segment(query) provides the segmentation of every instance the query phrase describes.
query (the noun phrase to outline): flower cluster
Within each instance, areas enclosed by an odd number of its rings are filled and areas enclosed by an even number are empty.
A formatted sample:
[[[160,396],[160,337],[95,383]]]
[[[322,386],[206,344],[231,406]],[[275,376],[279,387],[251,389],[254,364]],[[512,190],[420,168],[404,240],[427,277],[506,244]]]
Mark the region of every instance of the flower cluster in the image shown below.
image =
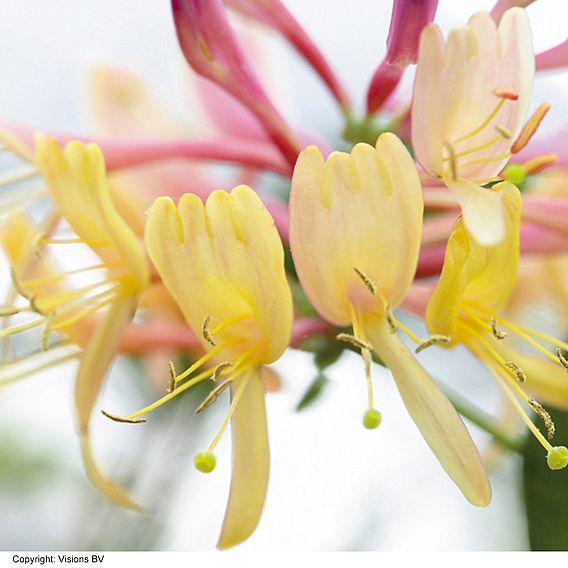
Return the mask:
[[[554,296],[561,305],[559,331],[568,330],[567,292],[561,277],[565,267],[566,171],[555,165],[568,160],[545,139],[530,141],[550,106],[542,103],[527,120],[535,69],[529,20],[521,2],[498,2],[492,13],[475,13],[467,24],[451,30],[447,39],[433,22],[438,1],[395,0],[386,53],[369,84],[366,115],[358,119],[345,88],[321,52],[280,0],[171,0],[172,11],[180,48],[194,75],[195,91],[212,123],[207,134],[191,138],[179,120],[161,109],[137,78],[118,69],[96,69],[92,100],[101,135],[86,139],[54,133],[36,134],[32,128],[0,122],[0,142],[20,165],[0,180],[10,193],[0,226],[0,241],[9,264],[10,286],[1,310],[4,359],[0,379],[2,386],[71,359],[78,359],[75,387],[75,411],[86,472],[94,485],[115,504],[139,510],[140,505],[97,467],[90,441],[90,421],[113,359],[121,353],[147,358],[166,347],[172,355],[164,391],[153,404],[122,417],[101,409],[115,423],[142,424],[146,415],[201,382],[211,386],[197,413],[229,394],[228,411],[210,445],[193,459],[196,469],[207,474],[216,468],[216,444],[231,423],[233,456],[231,490],[218,546],[225,549],[249,538],[259,522],[268,485],[269,453],[265,393],[275,388],[267,366],[279,359],[289,346],[315,352],[316,359],[331,346],[360,352],[368,399],[362,425],[375,430],[383,420],[373,393],[373,359],[389,369],[408,413],[444,470],[472,505],[488,506],[492,493],[482,459],[456,407],[419,361],[425,348],[447,350],[462,345],[491,371],[509,402],[541,444],[550,470],[568,466],[568,448],[552,444],[556,427],[547,406],[568,409],[568,343],[525,325],[518,306]],[[345,119],[343,152],[293,128],[269,97],[227,14],[229,9],[274,30],[291,44],[327,86]],[[224,161],[239,165],[232,191],[218,189],[199,160]],[[263,191],[262,171],[277,172],[291,188],[285,200]],[[536,56],[536,70],[568,65],[565,45]],[[13,356],[8,339],[38,330],[38,349]],[[415,66],[414,90],[407,100],[393,100],[399,80]],[[534,286],[523,267],[537,260],[550,287]],[[405,322],[404,311],[424,321],[428,336],[422,339]],[[184,369],[173,361],[178,354],[191,357]],[[416,345],[412,352],[401,334]]]

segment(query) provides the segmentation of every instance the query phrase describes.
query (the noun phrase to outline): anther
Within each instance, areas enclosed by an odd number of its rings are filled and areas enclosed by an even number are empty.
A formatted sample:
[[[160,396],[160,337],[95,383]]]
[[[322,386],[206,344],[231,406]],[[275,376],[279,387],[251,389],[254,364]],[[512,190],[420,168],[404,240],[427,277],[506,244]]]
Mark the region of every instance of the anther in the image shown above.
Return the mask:
[[[491,329],[493,335],[496,339],[501,340],[507,337],[507,332],[503,331],[497,329],[497,325],[496,318],[492,317],[490,321]]]
[[[526,172],[526,175],[531,175],[537,173],[541,171],[547,167],[553,165],[559,161],[559,158],[557,154],[552,153],[534,157],[524,162],[522,166],[523,166]]]
[[[35,234],[31,242],[31,249],[36,257],[39,258],[42,256],[42,248],[45,243],[45,239],[48,238],[46,234],[42,232]]]
[[[202,326],[202,335],[205,340],[211,345],[216,348],[217,344],[212,336],[210,332],[209,325],[211,320],[211,316],[207,315],[204,320]]]
[[[216,459],[213,453],[209,452],[202,452],[194,455],[194,465],[197,470],[203,473],[210,473],[215,469],[216,465]]]
[[[526,123],[521,132],[512,146],[510,151],[514,154],[518,152],[526,146],[537,130],[550,108],[550,104],[546,103],[543,103],[535,110],[533,114]]]
[[[55,312],[50,312],[45,318],[45,322],[42,330],[41,337],[41,350],[46,352],[49,348],[49,335],[51,330],[51,326],[55,317]]]
[[[336,335],[336,339],[350,344],[358,349],[372,351],[373,347],[369,344],[359,339],[353,335],[345,333],[340,333]]]
[[[527,402],[532,409],[536,412],[543,421],[547,432],[547,437],[549,441],[554,437],[555,431],[555,425],[550,415],[543,406],[534,399],[529,399]]]
[[[374,408],[370,408],[364,413],[363,420],[363,424],[366,429],[376,429],[380,424],[382,420],[382,416],[380,412]]]
[[[135,424],[145,423],[147,421],[144,419],[131,419],[124,417],[120,417],[109,413],[104,410],[101,410],[101,413],[106,417],[116,422],[122,423]]]
[[[211,391],[200,405],[196,408],[195,412],[200,413],[212,404],[218,397],[218,396],[228,388],[233,380],[230,378],[219,384],[216,388]]]
[[[451,178],[456,181],[458,177],[457,164],[457,159],[455,151],[453,147],[449,142],[445,142],[444,145],[448,152],[449,167]]]
[[[513,372],[519,383],[524,383],[526,380],[526,376],[524,372],[518,365],[511,361],[506,361],[504,365],[506,365],[504,366]]]
[[[451,342],[451,338],[447,336],[434,334],[428,339],[420,343],[415,349],[415,353],[419,353],[425,349],[434,345],[447,344]]]
[[[169,384],[168,387],[167,391],[168,393],[172,393],[176,388],[176,383],[177,375],[174,364],[172,361],[168,361]]]
[[[394,316],[391,306],[387,304],[385,308],[385,313],[387,321],[387,323],[389,327],[389,332],[392,334],[396,333],[398,327],[396,319]]]
[[[216,366],[213,374],[211,378],[211,380],[215,382],[219,379],[223,372],[225,370],[234,366],[234,363],[230,362],[222,362]]]
[[[568,370],[568,359],[564,356],[561,348],[557,347],[556,350],[556,355],[561,365]]]
[[[548,453],[547,458],[547,464],[551,470],[559,470],[565,468],[568,464],[568,449],[563,446],[556,446],[551,449]]]
[[[503,127],[499,125],[495,125],[494,127],[497,132],[504,138],[507,139],[511,139],[512,135],[510,131]]]
[[[516,101],[519,97],[518,93],[515,92],[508,89],[501,88],[497,88],[493,90],[492,94],[499,98],[504,99]]]
[[[359,277],[370,292],[374,295],[376,294],[376,287],[372,279],[360,270],[358,268],[354,267],[354,271]]]

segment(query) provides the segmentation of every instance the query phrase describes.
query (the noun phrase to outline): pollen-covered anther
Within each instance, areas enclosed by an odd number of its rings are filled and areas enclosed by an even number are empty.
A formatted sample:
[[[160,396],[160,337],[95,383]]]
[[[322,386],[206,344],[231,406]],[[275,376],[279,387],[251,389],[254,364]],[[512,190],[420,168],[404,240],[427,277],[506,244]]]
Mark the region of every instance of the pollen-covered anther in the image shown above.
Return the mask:
[[[499,125],[495,125],[494,127],[497,132],[504,138],[507,139],[511,139],[512,135],[510,131],[506,129],[506,128]]]
[[[219,395],[227,389],[233,381],[230,377],[220,384],[211,391],[200,405],[196,408],[195,412],[200,413],[212,404],[217,399]]]
[[[365,350],[372,351],[372,346],[368,343],[363,341],[351,334],[344,333],[340,333],[336,335],[336,339],[350,344],[356,348],[360,350]]]
[[[451,338],[447,336],[435,334],[419,344],[415,349],[415,353],[419,353],[425,349],[434,345],[447,344],[451,342]]]
[[[214,347],[218,346],[210,332],[210,330],[209,325],[211,321],[211,316],[207,315],[204,320],[202,326],[202,335],[205,340],[211,345]]]
[[[537,130],[546,115],[552,106],[547,103],[543,103],[537,108],[528,120],[511,148],[513,154],[517,153],[525,147]]]
[[[116,422],[122,423],[135,424],[139,424],[144,423],[147,421],[144,419],[129,419],[131,418],[117,416],[107,412],[107,411],[101,409],[101,413],[106,417]]]
[[[543,420],[545,427],[547,431],[547,437],[549,440],[553,439],[556,430],[555,425],[550,415],[546,409],[536,400],[531,398],[527,401],[529,405],[539,416]]]
[[[498,329],[496,320],[493,316],[490,321],[491,329],[493,335],[496,339],[501,340],[506,338],[508,334],[504,331]]]
[[[524,383],[526,380],[526,376],[523,370],[515,363],[511,361],[506,361],[505,363],[505,367],[512,371],[519,383]]]
[[[546,154],[534,157],[524,162],[522,165],[525,171],[526,175],[531,175],[539,172],[546,168],[555,164],[559,161],[559,156],[554,153]]]
[[[168,386],[167,393],[171,393],[175,390],[176,386],[177,373],[173,362],[172,361],[168,361],[169,384]]]
[[[223,362],[217,365],[211,378],[211,380],[215,382],[219,380],[225,370],[234,366],[234,363],[227,361],[228,362]]]
[[[359,277],[370,292],[374,295],[376,294],[376,286],[372,279],[365,274],[365,273],[358,269],[359,268],[354,267],[354,271]]]
[[[519,99],[519,94],[509,89],[501,88],[497,88],[492,91],[492,93],[497,97],[503,99],[511,100],[515,101]]]
[[[447,150],[448,154],[447,159],[449,162],[449,167],[450,175],[453,180],[457,180],[458,176],[457,161],[456,153],[454,147],[450,143],[446,141],[444,145]]]
[[[556,347],[556,355],[560,364],[566,369],[568,370],[568,360],[563,354],[562,349],[558,347],[557,349]]]
[[[51,311],[45,318],[45,322],[42,330],[41,337],[41,350],[46,352],[49,348],[49,335],[51,330],[51,326],[57,313]]]
[[[389,328],[390,333],[392,334],[396,333],[396,332],[398,328],[397,321],[392,310],[391,306],[387,304],[385,308],[385,314]]]

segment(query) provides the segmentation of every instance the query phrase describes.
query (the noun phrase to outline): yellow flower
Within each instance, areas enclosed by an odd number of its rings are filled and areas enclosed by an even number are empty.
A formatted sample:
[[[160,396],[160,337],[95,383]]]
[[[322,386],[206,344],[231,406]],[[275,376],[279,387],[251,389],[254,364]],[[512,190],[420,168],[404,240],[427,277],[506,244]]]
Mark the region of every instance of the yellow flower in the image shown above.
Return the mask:
[[[467,25],[452,29],[446,44],[438,27],[432,24],[422,31],[412,106],[412,143],[417,159],[428,173],[442,180],[453,192],[461,207],[466,227],[481,245],[491,245],[503,238],[504,231],[502,195],[496,188],[480,187],[484,183],[495,180],[507,162],[522,130],[531,95],[534,72],[534,57],[528,17],[523,9],[513,7],[503,15],[498,28],[488,13],[478,13],[471,17]],[[538,125],[530,123],[533,130]]]
[[[122,490],[100,472],[92,456],[89,434],[90,417],[104,378],[113,359],[122,333],[130,321],[137,305],[139,295],[148,284],[149,274],[144,251],[136,237],[117,212],[110,196],[102,153],[96,145],[71,142],[62,150],[55,140],[37,136],[35,164],[45,183],[56,210],[43,232],[36,233],[23,259],[11,254],[13,280],[19,294],[28,300],[29,305],[13,311],[36,313],[39,317],[23,325],[5,329],[1,334],[6,336],[42,325],[42,350],[46,352],[50,345],[49,334],[58,331],[83,348],[76,380],[75,403],[83,455],[88,475],[95,486],[116,503],[131,508],[138,507]],[[86,244],[99,258],[101,263],[64,272],[56,270],[53,263],[44,258],[34,258],[45,248]],[[104,275],[81,288],[71,288],[67,280],[72,275]],[[61,217],[76,236],[70,238],[52,237]],[[20,232],[12,227],[4,241],[8,251]],[[100,310],[95,329],[84,329],[85,320]],[[3,373],[8,377],[20,374],[19,367],[10,365]],[[45,367],[43,354],[27,373]],[[52,357],[50,365],[69,358],[68,348],[60,358]]]
[[[467,232],[463,219],[459,219],[448,242],[445,260],[440,280],[426,308],[426,321],[430,334],[446,347],[462,344],[488,366],[523,419],[547,452],[549,466],[553,469],[560,469],[568,464],[565,448],[552,446],[530,419],[523,408],[523,402],[541,417],[545,425],[549,439],[553,438],[555,429],[551,417],[541,404],[526,394],[523,387],[560,406],[568,406],[568,389],[564,386],[568,379],[566,375],[568,364],[561,351],[568,345],[535,331],[513,323],[499,316],[498,312],[509,298],[515,284],[519,255],[519,231],[521,208],[521,198],[519,190],[509,182],[501,182],[497,190],[503,195],[505,231],[503,240],[498,245],[482,246]],[[520,353],[507,343],[507,329],[529,343],[555,365],[531,355]],[[558,348],[556,356],[545,349],[540,342],[547,342]]]
[[[195,456],[195,467],[204,472],[213,471],[216,462],[213,451],[228,424],[232,419],[233,443],[233,470],[230,496],[218,547],[225,548],[238,544],[250,536],[256,527],[264,504],[269,470],[268,444],[263,385],[260,376],[262,366],[273,362],[281,356],[290,340],[293,313],[291,294],[285,275],[283,247],[271,217],[254,191],[246,186],[238,186],[230,192],[214,191],[204,204],[196,195],[186,194],[180,200],[177,208],[169,197],[158,198],[148,212],[146,231],[147,249],[166,287],[178,304],[189,326],[201,340],[207,353],[178,376],[172,365],[170,392],[157,402],[124,418],[110,417],[120,421],[132,422],[199,382],[211,378],[218,383],[197,410],[204,410],[226,387],[231,389],[231,404],[219,431],[206,451]],[[201,369],[210,359],[217,363],[213,368]]]
[[[449,401],[395,334],[397,328],[408,331],[392,314],[392,310],[402,301],[412,281],[416,267],[421,235],[423,209],[422,192],[414,162],[399,139],[394,134],[382,134],[375,147],[358,143],[349,154],[334,151],[325,161],[317,148],[309,147],[300,154],[293,176],[290,209],[290,241],[296,268],[303,287],[315,307],[324,318],[336,325],[353,327],[353,335],[340,334],[339,338],[349,341],[361,351],[364,358],[368,389],[368,409],[364,416],[365,427],[377,427],[381,416],[374,407],[370,368],[372,349],[376,352],[390,369],[406,407],[430,447],[450,477],[473,504],[484,506],[490,502],[490,488],[477,451],[463,423]]]

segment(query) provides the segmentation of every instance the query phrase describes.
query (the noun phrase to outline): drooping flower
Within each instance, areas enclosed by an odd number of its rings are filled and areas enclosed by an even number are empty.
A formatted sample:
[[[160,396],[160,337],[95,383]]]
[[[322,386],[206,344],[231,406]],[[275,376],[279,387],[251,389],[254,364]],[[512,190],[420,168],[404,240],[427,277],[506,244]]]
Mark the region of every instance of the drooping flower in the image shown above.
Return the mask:
[[[566,397],[566,389],[559,389],[554,380],[548,380],[542,373],[550,373],[545,362],[533,355],[518,352],[507,340],[508,332],[515,334],[556,364],[556,371],[568,369],[568,364],[562,352],[568,345],[538,332],[516,324],[500,316],[499,312],[512,292],[515,282],[519,257],[519,234],[521,199],[519,190],[509,182],[502,182],[497,189],[503,196],[505,227],[505,236],[500,243],[490,246],[480,245],[467,231],[463,220],[459,219],[448,242],[445,260],[440,279],[426,309],[426,322],[432,339],[428,343],[436,343],[447,348],[460,344],[464,345],[489,368],[520,415],[547,452],[547,461],[551,469],[560,469],[568,465],[568,450],[562,446],[553,447],[550,442],[555,432],[554,424],[549,414],[539,402],[526,394],[524,388],[553,400],[556,393]],[[526,414],[523,403],[536,412],[542,419],[546,427],[548,439],[544,437]],[[555,356],[544,348],[540,342],[548,343],[558,348]],[[558,404],[565,407],[568,401],[564,399]]]
[[[233,436],[233,471],[230,496],[218,547],[225,548],[238,544],[250,536],[256,527],[263,507],[267,487],[269,463],[267,429],[264,402],[264,390],[260,375],[262,366],[272,363],[280,357],[289,343],[292,323],[292,300],[284,268],[283,247],[271,217],[254,191],[246,186],[238,186],[230,193],[218,190],[210,194],[205,205],[197,195],[187,194],[180,199],[177,209],[171,198],[159,197],[149,210],[146,228],[147,249],[165,285],[177,303],[191,329],[199,336],[207,353],[179,375],[172,369],[170,392],[157,402],[124,418],[110,417],[120,421],[132,422],[201,381],[212,379],[218,383],[198,409],[203,411],[228,387],[231,392],[231,404],[219,431],[206,451],[195,456],[195,465],[200,471],[211,472],[215,466],[214,449],[231,419]],[[207,361],[214,361],[216,365],[202,370]]]
[[[529,23],[524,9],[514,8],[505,12],[497,28],[489,13],[478,13],[472,16],[466,26],[451,29],[446,45],[438,27],[430,24],[422,32],[412,106],[412,142],[418,161],[429,174],[439,179],[452,190],[461,206],[465,225],[480,244],[492,245],[504,236],[503,196],[496,188],[482,187],[485,183],[498,181],[498,176],[513,152],[526,144],[548,107],[542,105],[524,129],[523,124],[529,104],[534,73],[534,58]]]
[[[94,485],[117,504],[132,508],[139,508],[119,487],[101,473],[93,458],[90,441],[90,417],[103,381],[116,352],[121,335],[133,316],[140,294],[148,284],[149,272],[143,249],[132,231],[118,213],[111,198],[106,178],[104,160],[98,146],[72,142],[63,149],[53,139],[37,136],[34,163],[46,186],[47,195],[52,199],[55,210],[54,215],[42,231],[36,232],[26,262],[11,255],[13,280],[19,294],[27,300],[29,305],[14,311],[35,313],[36,317],[24,325],[8,327],[1,335],[9,335],[42,326],[42,351],[48,351],[50,334],[56,332],[82,348],[75,390],[75,405],[83,455],[87,473]],[[87,245],[97,256],[101,262],[64,272],[45,260],[34,262],[34,258],[41,250],[69,245]],[[91,275],[95,280],[81,287],[73,287],[68,279],[79,275]],[[75,236],[61,238],[53,235],[59,224],[61,218]],[[50,365],[69,359],[68,348],[59,359],[52,356]],[[91,317],[98,318],[95,326],[86,330],[83,324]],[[42,367],[45,356],[40,356],[37,365],[31,365],[27,373]],[[9,379],[11,366],[5,372]]]
[[[316,309],[325,319],[338,326],[353,326],[353,335],[341,334],[338,338],[348,341],[363,353],[368,389],[368,409],[364,415],[365,427],[377,427],[381,416],[374,407],[371,374],[371,351],[375,351],[390,369],[407,410],[444,469],[470,502],[483,507],[490,502],[490,488],[477,451],[463,423],[449,401],[395,334],[397,328],[406,329],[392,314],[407,292],[415,273],[421,234],[423,209],[422,192],[414,162],[400,140],[394,134],[382,134],[375,147],[358,143],[349,154],[334,151],[325,161],[317,148],[309,147],[300,154],[293,176],[290,209],[290,238],[293,257],[302,286]]]

